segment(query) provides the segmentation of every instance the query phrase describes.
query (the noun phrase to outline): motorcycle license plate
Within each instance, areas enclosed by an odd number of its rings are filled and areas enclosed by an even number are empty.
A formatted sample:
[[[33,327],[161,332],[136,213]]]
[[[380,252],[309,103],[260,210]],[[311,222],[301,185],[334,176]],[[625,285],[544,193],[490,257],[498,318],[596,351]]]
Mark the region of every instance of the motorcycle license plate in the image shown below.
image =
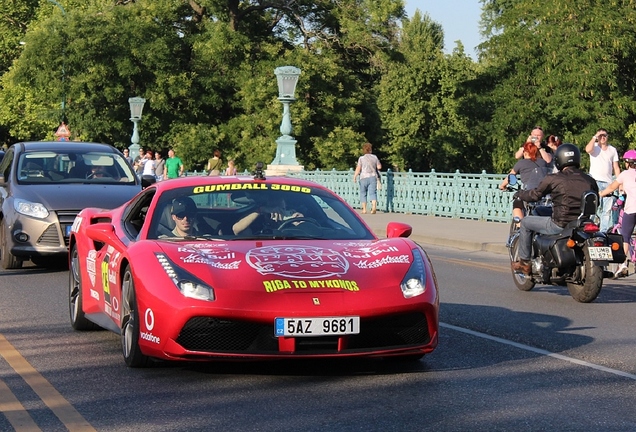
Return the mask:
[[[304,337],[334,335],[358,334],[360,331],[360,318],[357,316],[347,316],[349,317],[291,318],[275,318],[275,336],[280,337],[284,336],[291,337]]]
[[[589,247],[588,250],[589,250],[590,258],[593,260],[612,260],[613,258],[612,252],[610,247]]]

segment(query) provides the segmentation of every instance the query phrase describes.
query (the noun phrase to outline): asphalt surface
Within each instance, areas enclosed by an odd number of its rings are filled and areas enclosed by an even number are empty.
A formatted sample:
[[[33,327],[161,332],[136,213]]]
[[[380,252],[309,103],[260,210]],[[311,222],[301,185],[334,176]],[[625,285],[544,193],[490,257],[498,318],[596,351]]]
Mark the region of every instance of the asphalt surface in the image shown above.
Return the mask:
[[[509,231],[509,225],[505,223],[480,221],[468,219],[438,217],[412,214],[378,212],[374,214],[360,214],[365,221],[380,238],[386,238],[386,230],[388,222],[400,222],[412,225],[413,231],[410,238],[419,243],[443,246],[472,251],[485,251],[502,254],[508,254],[506,243]]]

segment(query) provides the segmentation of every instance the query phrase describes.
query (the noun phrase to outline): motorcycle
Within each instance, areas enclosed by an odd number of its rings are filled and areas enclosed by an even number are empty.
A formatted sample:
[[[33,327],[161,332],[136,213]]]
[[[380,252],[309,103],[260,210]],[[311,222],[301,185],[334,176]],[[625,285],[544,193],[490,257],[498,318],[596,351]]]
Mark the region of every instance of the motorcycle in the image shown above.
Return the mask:
[[[513,281],[519,290],[526,291],[532,290],[536,284],[567,286],[569,292],[573,299],[579,302],[586,303],[594,301],[600,293],[604,277],[612,277],[613,273],[603,270],[610,263],[622,263],[625,259],[621,235],[601,232],[599,228],[599,219],[596,215],[598,204],[598,194],[591,190],[583,193],[580,216],[565,227],[561,233],[553,235],[533,234],[532,243],[531,274],[527,275],[519,271],[512,270]],[[520,230],[519,224],[513,220],[509,239],[507,243],[511,262],[518,261],[518,245]],[[518,183],[515,174],[508,176],[510,191]]]

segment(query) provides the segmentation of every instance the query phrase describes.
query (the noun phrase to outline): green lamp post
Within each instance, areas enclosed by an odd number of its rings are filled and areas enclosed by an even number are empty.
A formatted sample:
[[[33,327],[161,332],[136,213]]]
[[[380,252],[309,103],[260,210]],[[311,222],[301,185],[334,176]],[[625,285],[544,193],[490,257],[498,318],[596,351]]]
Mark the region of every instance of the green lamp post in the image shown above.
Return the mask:
[[[300,171],[304,168],[298,164],[296,157],[295,145],[297,142],[292,135],[292,126],[290,112],[290,104],[295,100],[295,91],[301,69],[291,66],[283,66],[275,69],[279,93],[278,99],[283,105],[283,116],[280,129],[281,136],[276,140],[277,146],[276,155],[274,159],[267,169],[268,174],[283,174],[289,171]]]
[[[133,133],[131,139],[132,144],[129,148],[129,154],[134,158],[138,154],[139,150],[139,141],[140,141],[138,129],[138,122],[141,120],[143,108],[146,101],[146,99],[139,97],[132,97],[127,101],[129,101],[131,117],[130,120],[134,123],[133,129]]]

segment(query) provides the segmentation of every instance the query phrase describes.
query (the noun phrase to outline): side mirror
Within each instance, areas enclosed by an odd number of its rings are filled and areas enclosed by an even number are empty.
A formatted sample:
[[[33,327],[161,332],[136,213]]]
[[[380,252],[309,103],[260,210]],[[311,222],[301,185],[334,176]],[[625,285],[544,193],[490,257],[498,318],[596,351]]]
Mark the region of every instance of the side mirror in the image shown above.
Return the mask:
[[[114,226],[110,223],[104,222],[100,222],[87,227],[85,233],[86,231],[87,236],[94,240],[104,243],[110,242],[114,233]]]
[[[518,184],[518,179],[516,174],[511,174],[513,173],[509,174],[508,175],[508,183],[510,186],[514,186]]]
[[[412,226],[407,224],[398,222],[390,222],[387,226],[387,238],[405,237],[409,237],[412,233]]]

